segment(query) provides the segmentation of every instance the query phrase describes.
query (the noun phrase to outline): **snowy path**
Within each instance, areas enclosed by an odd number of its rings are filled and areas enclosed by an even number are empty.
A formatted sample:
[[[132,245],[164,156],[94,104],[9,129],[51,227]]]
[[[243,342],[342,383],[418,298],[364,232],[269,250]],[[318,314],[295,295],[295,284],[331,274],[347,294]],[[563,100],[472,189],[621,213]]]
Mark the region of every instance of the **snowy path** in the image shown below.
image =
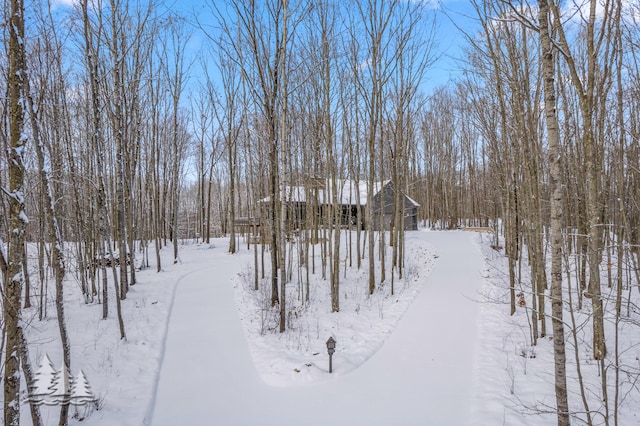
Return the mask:
[[[479,248],[472,242],[473,234],[464,232],[419,232],[410,237],[422,239],[437,249],[439,259],[422,290],[381,349],[358,369],[344,376],[336,375],[323,383],[299,387],[272,387],[263,383],[255,370],[243,329],[236,312],[234,290],[228,283],[231,277],[213,267],[193,272],[179,284],[172,312],[151,422],[154,426],[171,425],[219,425],[230,426],[273,425],[468,425],[472,398],[474,351],[476,346],[478,306],[473,300],[482,283],[481,271],[484,267]],[[216,254],[216,262],[238,262],[238,269],[224,267],[224,271],[239,270],[241,261],[225,254]],[[339,370],[339,350],[334,357],[334,369]]]

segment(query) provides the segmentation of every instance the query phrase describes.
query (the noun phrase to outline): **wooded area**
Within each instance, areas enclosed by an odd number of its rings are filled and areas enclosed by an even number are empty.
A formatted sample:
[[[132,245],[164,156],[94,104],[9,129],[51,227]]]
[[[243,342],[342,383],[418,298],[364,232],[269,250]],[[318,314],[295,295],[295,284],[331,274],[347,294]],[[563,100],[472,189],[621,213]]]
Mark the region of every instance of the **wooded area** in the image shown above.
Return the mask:
[[[287,332],[286,292],[288,255],[306,259],[307,275],[321,273],[331,288],[333,312],[340,311],[340,268],[361,268],[361,259],[368,257],[369,295],[381,283],[403,277],[406,195],[419,204],[417,224],[435,229],[492,227],[495,248],[509,258],[509,310],[514,314],[521,291],[531,314],[530,345],[551,334],[554,338],[558,425],[577,417],[589,424],[617,424],[621,381],[637,383],[639,369],[621,364],[619,355],[627,349],[617,338],[622,327],[638,327],[637,295],[640,290],[640,57],[640,2],[616,0],[509,2],[498,0],[472,0],[476,30],[465,32],[466,44],[459,75],[446,86],[425,90],[430,71],[441,55],[435,29],[442,16],[425,1],[323,0],[206,1],[180,13],[163,1],[79,0],[70,5],[40,1],[10,0],[2,10],[4,50],[0,53],[3,93],[0,133],[0,275],[2,279],[2,349],[5,425],[19,425],[20,373],[31,383],[28,348],[20,312],[31,309],[43,321],[54,307],[67,368],[72,367],[64,314],[64,284],[70,273],[80,284],[87,304],[102,304],[102,319],[115,318],[122,340],[127,336],[122,314],[130,286],[136,285],[136,268],[146,268],[152,255],[161,273],[160,250],[170,246],[178,263],[181,240],[209,242],[211,237],[229,236],[229,253],[237,251],[236,218],[257,218],[267,237],[246,240],[255,252],[255,286],[266,276],[270,281],[272,308],[279,311],[279,332]],[[590,357],[603,378],[599,389],[579,387],[584,405],[578,414],[567,407],[566,357],[575,358],[580,368],[577,338],[591,341]],[[279,192],[287,186],[305,190],[305,227],[295,231]],[[338,191],[328,191],[347,179],[367,187],[365,200],[355,191],[355,220],[345,224]],[[376,184],[393,181],[395,199],[388,215],[372,216]],[[577,312],[589,318],[590,336],[578,333]],[[333,197],[323,210],[313,203],[319,189]],[[586,393],[597,393],[603,404],[590,408]],[[316,249],[325,254],[318,270],[312,259]],[[247,221],[244,232],[256,232],[257,222]],[[59,424],[67,424],[68,411],[63,405]],[[32,405],[33,424],[40,424],[37,406]],[[348,247],[341,247],[343,233],[349,233]]]

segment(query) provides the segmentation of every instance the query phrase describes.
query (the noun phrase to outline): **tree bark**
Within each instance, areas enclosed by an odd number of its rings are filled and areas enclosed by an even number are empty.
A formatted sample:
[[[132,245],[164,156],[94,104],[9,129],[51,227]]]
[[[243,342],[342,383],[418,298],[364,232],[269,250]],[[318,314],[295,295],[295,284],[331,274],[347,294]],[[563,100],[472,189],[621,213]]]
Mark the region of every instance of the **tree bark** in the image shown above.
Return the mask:
[[[24,257],[25,228],[28,221],[25,211],[25,167],[23,161],[23,156],[27,141],[24,129],[24,79],[26,71],[25,60],[24,0],[11,0],[8,26],[9,30],[9,68],[8,79],[10,148],[8,153],[9,191],[4,190],[9,200],[10,232],[3,304],[3,314],[6,330],[4,376],[4,425],[9,426],[20,426],[20,382],[21,378],[19,354],[22,345],[21,332],[21,298],[24,279],[22,262]]]
[[[550,32],[549,17],[549,7],[546,0],[539,0],[539,34],[542,51],[542,69],[544,80],[544,104],[548,141],[550,171],[551,201],[551,297],[554,352],[554,365],[556,404],[558,425],[563,426],[570,424],[567,389],[566,370],[566,359],[563,314],[562,261],[562,222],[563,218],[562,159],[559,143],[559,129],[556,110],[555,79],[554,62]]]
[[[59,198],[54,194],[54,190],[45,167],[45,159],[43,142],[40,137],[40,129],[37,119],[37,115],[30,92],[28,76],[24,77],[24,88],[31,119],[31,127],[38,164],[38,168],[42,187],[45,194],[45,210],[44,214],[47,218],[48,229],[51,240],[51,255],[55,280],[56,292],[55,300],[58,326],[63,352],[64,368],[71,369],[70,356],[70,344],[66,326],[64,310],[64,286],[65,270],[63,240],[59,225],[55,200]],[[69,403],[62,403],[59,421],[60,426],[67,424]],[[25,341],[22,346],[27,346]],[[25,340],[21,334],[21,340]],[[60,179],[60,175],[55,178]]]

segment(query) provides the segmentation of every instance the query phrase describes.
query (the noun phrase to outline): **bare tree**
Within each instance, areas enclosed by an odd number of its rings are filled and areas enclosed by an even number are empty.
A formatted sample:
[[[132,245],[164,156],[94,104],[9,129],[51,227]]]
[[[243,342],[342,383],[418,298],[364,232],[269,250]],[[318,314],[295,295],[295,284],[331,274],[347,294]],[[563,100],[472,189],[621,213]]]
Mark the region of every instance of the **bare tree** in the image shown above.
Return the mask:
[[[373,294],[375,290],[375,236],[374,231],[378,226],[384,235],[384,227],[374,223],[373,207],[374,201],[373,197],[378,187],[377,181],[382,181],[382,168],[376,164],[376,160],[382,161],[380,157],[385,150],[380,148],[382,143],[383,109],[385,90],[391,74],[392,66],[391,62],[393,54],[390,50],[389,34],[392,30],[391,26],[392,18],[398,5],[399,1],[383,2],[370,2],[360,1],[356,3],[363,30],[365,51],[362,60],[366,61],[367,68],[362,70],[361,77],[357,82],[360,94],[366,105],[367,135],[367,201],[367,215],[365,219],[367,228],[369,272],[369,294]],[[353,37],[359,39],[359,35],[354,33]],[[383,256],[380,264],[385,265]],[[382,275],[381,281],[384,281],[384,271]],[[379,253],[384,256],[384,252]]]
[[[406,3],[400,6],[397,18],[394,22],[394,41],[397,60],[394,70],[390,100],[389,137],[389,155],[391,163],[391,176],[395,191],[393,211],[390,226],[390,243],[393,247],[392,258],[392,281],[391,292],[394,293],[394,274],[397,270],[400,279],[403,275],[405,216],[407,205],[404,198],[408,192],[408,181],[410,162],[409,154],[417,144],[414,128],[417,121],[417,109],[418,91],[427,70],[434,60],[434,32],[435,18],[429,19],[426,8],[421,4]]]
[[[610,14],[611,2],[607,2],[607,9],[604,14],[605,18],[600,28],[596,28],[597,21],[596,12],[597,0],[590,0],[588,14],[585,20],[586,32],[585,38],[587,63],[583,74],[578,68],[577,57],[573,54],[564,29],[563,18],[559,5],[552,1],[549,5],[553,18],[554,28],[558,33],[558,51],[568,66],[570,78],[578,96],[580,110],[582,117],[582,134],[585,153],[587,185],[587,204],[589,231],[589,280],[588,295],[591,299],[593,308],[593,359],[602,360],[606,355],[606,347],[604,331],[604,317],[600,275],[600,264],[602,257],[602,241],[601,190],[600,178],[602,167],[602,157],[597,155],[597,150],[594,123],[597,96],[604,97],[609,86],[601,80],[611,78],[607,71],[609,64],[605,62],[606,69],[601,73],[598,60],[603,58],[603,50],[609,50],[612,39],[606,35],[611,30],[608,18]],[[608,53],[604,51],[604,61],[611,61]]]
[[[178,239],[179,231],[178,227],[180,198],[180,185],[182,170],[180,159],[184,151],[185,139],[182,133],[179,111],[180,102],[186,81],[189,65],[185,60],[184,52],[190,37],[181,19],[173,16],[168,27],[170,37],[164,42],[162,60],[162,68],[171,97],[171,128],[172,164],[170,185],[171,205],[170,221],[171,225],[173,245],[173,263],[178,263]]]
[[[550,199],[551,211],[551,290],[552,318],[554,349],[555,388],[558,425],[569,425],[569,413],[566,372],[566,360],[564,336],[563,308],[562,267],[562,232],[563,210],[562,165],[559,150],[559,130],[556,107],[554,60],[553,56],[549,6],[546,0],[539,0],[539,31],[542,50],[542,60],[544,83],[544,103],[549,152],[550,175],[552,194]]]
[[[101,110],[101,92],[100,87],[103,80],[100,73],[99,41],[104,36],[103,32],[102,11],[97,12],[98,25],[94,29],[89,17],[88,1],[84,0],[81,4],[83,23],[83,28],[85,55],[91,94],[92,134],[91,138],[95,148],[93,152],[97,168],[96,172],[97,186],[97,198],[99,221],[99,256],[102,279],[102,287],[103,319],[108,318],[108,286],[106,266],[107,257],[112,267],[113,275],[114,293],[120,334],[122,339],[126,337],[120,302],[121,296],[117,280],[116,263],[111,242],[111,233],[112,229],[107,201],[107,186],[105,182],[106,166],[103,156],[106,151],[104,138],[105,134]],[[120,59],[118,53],[112,53],[116,62]],[[117,27],[117,23],[112,22],[112,27]],[[98,36],[98,40],[93,39]],[[124,257],[120,260],[125,261]]]
[[[27,140],[24,130],[25,104],[25,96],[24,79],[26,74],[25,53],[24,1],[20,0],[11,0],[9,20],[9,56],[8,84],[10,132],[9,136],[10,144],[8,164],[9,176],[9,188],[2,190],[8,198],[10,213],[10,235],[6,260],[4,254],[2,264],[6,263],[4,284],[3,311],[6,331],[4,371],[4,424],[8,426],[20,426],[20,363],[19,356],[22,343],[21,304],[22,288],[24,281],[23,270],[25,230],[28,219],[25,212],[25,170],[23,161]]]
[[[229,172],[229,213],[228,217],[230,233],[229,246],[229,253],[236,253],[236,243],[235,225],[236,213],[236,189],[238,156],[237,151],[238,142],[243,125],[245,111],[244,106],[244,97],[242,79],[242,74],[236,68],[237,64],[227,58],[224,49],[220,49],[220,54],[217,60],[217,67],[221,81],[222,95],[212,93],[210,97],[216,119],[221,132],[227,154],[227,165]]]
[[[298,8],[289,6],[289,1],[271,0],[261,6],[251,1],[235,2],[227,7],[233,12],[231,22],[217,9],[217,15],[227,40],[224,48],[229,58],[233,58],[242,72],[250,96],[257,107],[266,128],[266,142],[269,149],[268,157],[269,161],[269,216],[271,268],[271,305],[280,307],[280,330],[285,331],[286,309],[285,292],[286,276],[280,276],[282,284],[278,295],[279,274],[278,270],[284,267],[284,255],[282,222],[281,179],[280,154],[286,129],[281,129],[282,124],[287,122],[287,91],[286,74],[289,66],[287,53],[291,48],[293,32],[289,27],[292,13]]]
[[[46,213],[48,228],[51,239],[52,260],[56,289],[56,310],[59,330],[63,352],[63,360],[65,368],[70,369],[71,363],[70,343],[65,321],[64,306],[64,297],[63,282],[65,277],[64,242],[58,220],[59,215],[56,210],[56,204],[54,200],[60,198],[55,196],[50,177],[45,165],[44,145],[40,135],[40,128],[38,122],[38,116],[30,92],[29,78],[27,74],[24,79],[24,88],[26,92],[34,142],[41,182],[44,189],[46,205],[49,209]],[[61,407],[59,425],[67,425],[69,403],[63,403]]]

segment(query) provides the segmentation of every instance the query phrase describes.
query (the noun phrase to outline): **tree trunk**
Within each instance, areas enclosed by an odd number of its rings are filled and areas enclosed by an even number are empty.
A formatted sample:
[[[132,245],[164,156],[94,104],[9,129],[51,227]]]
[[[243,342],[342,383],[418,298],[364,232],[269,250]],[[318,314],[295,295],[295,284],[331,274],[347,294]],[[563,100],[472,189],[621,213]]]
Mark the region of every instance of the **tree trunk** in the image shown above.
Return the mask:
[[[544,104],[548,141],[551,195],[550,203],[551,209],[551,296],[554,351],[554,365],[557,418],[559,426],[569,425],[570,421],[567,390],[566,371],[566,359],[563,316],[562,261],[562,244],[563,194],[561,154],[559,143],[559,133],[556,106],[554,62],[549,22],[549,7],[546,0],[539,0],[539,35],[542,48],[542,60],[544,83]]]
[[[9,29],[9,68],[8,79],[10,148],[8,154],[9,190],[6,194],[9,200],[11,230],[9,240],[3,306],[3,316],[6,330],[4,376],[4,425],[9,426],[20,426],[20,383],[21,377],[19,355],[22,344],[21,335],[21,305],[22,287],[24,280],[22,263],[24,256],[25,229],[28,221],[25,211],[25,192],[24,188],[25,174],[23,155],[26,143],[26,135],[24,131],[24,93],[23,79],[26,73],[24,43],[24,0],[11,0],[10,6]]]
[[[32,426],[39,426],[43,425],[43,422],[40,411],[39,404],[35,403],[32,398],[32,393],[34,381],[34,375],[30,360],[28,345],[22,328],[19,329],[20,334],[21,346],[20,357],[24,372],[27,386],[27,390],[29,397],[29,401],[32,424]]]
[[[58,199],[51,184],[46,168],[43,142],[40,137],[40,132],[36,112],[30,92],[29,78],[25,75],[24,82],[25,95],[29,109],[29,114],[31,118],[31,127],[38,164],[41,185],[45,193],[45,214],[47,218],[48,228],[51,240],[53,269],[55,278],[56,292],[55,300],[56,304],[57,319],[63,352],[64,368],[70,369],[70,344],[65,322],[63,282],[65,275],[65,270],[62,234],[58,224],[55,199]],[[60,426],[67,424],[69,403],[62,403],[59,421]],[[70,390],[65,389],[65,394]],[[55,177],[60,180],[60,176]]]
[[[597,17],[596,12],[597,0],[590,0],[589,14],[586,23],[586,53],[587,63],[586,75],[579,71],[570,50],[563,28],[561,12],[558,5],[551,2],[551,10],[555,20],[559,38],[558,42],[564,52],[564,57],[568,66],[572,82],[577,91],[583,129],[583,143],[585,154],[586,171],[588,232],[589,236],[587,257],[589,268],[589,280],[587,297],[591,298],[593,313],[593,359],[602,360],[606,357],[606,347],[604,331],[604,318],[603,305],[600,284],[600,264],[602,256],[602,225],[599,194],[600,188],[599,182],[601,166],[597,151],[593,119],[596,96],[596,81],[598,68],[604,65],[597,63],[601,48],[609,42],[604,33],[598,33],[596,42],[595,30]],[[605,32],[609,25],[603,25],[600,31]],[[604,100],[607,93],[598,93]]]

